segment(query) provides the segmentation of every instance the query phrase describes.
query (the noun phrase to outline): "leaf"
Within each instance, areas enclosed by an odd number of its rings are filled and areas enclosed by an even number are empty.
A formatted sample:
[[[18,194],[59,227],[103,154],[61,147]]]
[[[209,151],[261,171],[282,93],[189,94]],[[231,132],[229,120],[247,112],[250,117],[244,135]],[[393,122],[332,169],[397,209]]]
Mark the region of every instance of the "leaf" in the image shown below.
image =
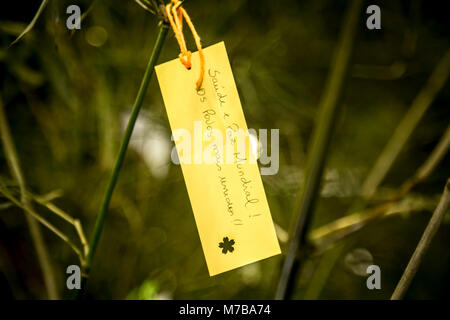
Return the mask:
[[[43,0],[38,10],[32,20],[28,25],[22,32],[10,45],[10,47],[22,39],[34,26],[37,20],[42,13],[49,1],[50,0]]]
[[[26,28],[26,24],[21,22],[13,21],[1,21],[0,24],[0,31],[5,34],[10,35],[16,36],[21,33],[24,28]]]
[[[154,299],[158,292],[158,285],[155,281],[149,280],[145,280],[140,286],[134,289],[128,294],[126,299],[129,300],[150,300]]]
[[[8,208],[13,206],[13,203],[9,202],[3,202],[5,203],[0,203],[0,210],[4,210]]]
[[[345,257],[345,266],[355,274],[359,276],[365,276],[367,275],[366,271],[368,266],[373,265],[373,258],[371,253],[366,249],[358,248],[348,253]]]

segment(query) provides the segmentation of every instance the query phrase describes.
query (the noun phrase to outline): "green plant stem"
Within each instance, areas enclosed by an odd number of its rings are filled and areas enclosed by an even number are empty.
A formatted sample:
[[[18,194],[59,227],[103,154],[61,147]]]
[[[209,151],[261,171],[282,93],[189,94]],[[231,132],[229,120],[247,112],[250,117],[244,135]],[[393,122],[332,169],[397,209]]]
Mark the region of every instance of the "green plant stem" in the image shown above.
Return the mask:
[[[10,47],[12,46],[22,39],[34,26],[47,5],[49,1],[50,0],[43,0],[36,13],[32,20],[22,32],[10,45]]]
[[[83,256],[80,249],[62,232],[45,219],[38,214],[33,208],[29,200],[26,201],[26,204],[23,204],[23,196],[21,201],[18,200],[10,194],[6,188],[0,182],[0,193],[6,198],[14,204],[29,214],[44,226],[51,231],[56,235],[62,240],[68,244],[80,258],[80,261],[83,261]],[[27,195],[28,198],[28,192]]]
[[[339,104],[338,102],[341,95],[344,83],[344,79],[347,73],[351,54],[353,50],[353,45],[362,4],[362,0],[353,0],[348,10],[335,54],[332,68],[329,74],[325,90],[319,105],[320,114],[318,124],[315,129],[307,161],[306,172],[304,183],[299,195],[296,207],[299,213],[296,220],[294,232],[292,234],[288,249],[282,270],[275,298],[278,299],[285,299],[289,298],[292,292],[299,266],[299,260],[298,255],[301,246],[305,245],[305,234],[309,224],[319,189],[326,158],[327,156],[329,143],[333,130]]]
[[[389,210],[390,206],[401,200],[416,184],[426,179],[442,160],[449,149],[450,145],[450,126],[448,126],[444,134],[425,162],[420,167],[416,172],[413,177],[409,179],[400,187],[400,191],[391,199],[377,207],[360,212],[353,213],[316,229],[309,234],[309,241],[314,244],[315,251],[321,253],[323,256],[315,273],[320,272],[324,278],[328,277],[340,257],[347,249],[352,247],[354,240],[350,240],[350,242],[345,244],[340,243],[344,237],[347,237],[360,229],[371,221],[383,216]],[[320,293],[325,285],[326,280],[314,274],[304,299],[313,299],[319,297]],[[333,250],[334,246],[338,247]]]
[[[403,183],[398,191],[386,201],[379,205],[369,209],[358,211],[335,220],[314,230],[310,233],[308,238],[311,243],[314,243],[315,248],[320,251],[325,250],[332,244],[353,233],[359,230],[373,220],[383,217],[390,211],[391,207],[395,207],[415,186],[425,180],[432,173],[442,160],[450,148],[450,124],[438,143],[424,163],[418,168],[413,176]]]
[[[362,194],[364,198],[368,199],[372,197],[380,184],[384,179],[397,157],[421,119],[434,100],[440,90],[444,87],[450,71],[450,49],[444,55],[436,66],[426,84],[419,92],[408,111],[400,122],[386,146],[380,154],[362,187]]]
[[[313,273],[306,289],[303,299],[306,300],[316,300],[320,298],[320,295],[328,280],[330,276],[332,269],[329,268],[330,265],[334,265],[341,255],[343,251],[347,246],[347,245],[343,243],[339,243],[334,248],[323,254],[319,257]]]
[[[404,272],[391,297],[391,300],[399,300],[403,298],[413,279],[427,250],[430,246],[431,242],[439,227],[449,207],[450,201],[450,177],[447,182],[440,200],[418,244]]]
[[[37,221],[29,212],[33,211],[32,205],[28,197],[26,190],[26,184],[14,143],[11,134],[4,110],[2,101],[0,97],[0,134],[7,161],[12,175],[19,186],[20,190],[21,198],[20,202],[25,212],[26,219],[37,255],[47,293],[48,298],[54,300],[59,298],[55,278],[48,251],[42,233],[41,229]]]
[[[100,238],[104,224],[105,218],[108,211],[111,198],[118,179],[119,173],[123,163],[131,136],[148,87],[155,66],[168,31],[167,25],[163,23],[160,27],[159,33],[149,61],[138,92],[121,144],[117,158],[105,192],[99,215],[98,215],[91,240],[89,253],[83,267],[84,273],[82,290],[85,290],[86,282],[90,269]]]

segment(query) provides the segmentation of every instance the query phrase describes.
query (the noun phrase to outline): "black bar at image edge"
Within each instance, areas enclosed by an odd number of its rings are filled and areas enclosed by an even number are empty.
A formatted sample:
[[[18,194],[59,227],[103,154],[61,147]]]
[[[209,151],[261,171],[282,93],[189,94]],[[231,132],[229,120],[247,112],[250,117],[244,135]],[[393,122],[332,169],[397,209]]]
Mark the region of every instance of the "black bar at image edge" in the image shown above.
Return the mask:
[[[341,301],[304,301],[292,300],[288,301],[268,300],[161,300],[145,301],[114,301],[108,300],[86,301],[8,301],[2,300],[0,304],[5,313],[7,308],[15,318],[21,318],[20,315],[38,315],[53,316],[64,319],[71,318],[82,319],[87,316],[91,318],[99,316],[103,319],[110,315],[115,319],[119,318],[130,319],[219,319],[302,319],[321,318],[327,316],[363,319],[376,317],[382,319],[388,316],[400,315],[404,317],[409,314],[420,315],[421,311],[433,310],[437,312],[437,308],[444,307],[444,303],[435,301],[387,301],[373,300],[353,301],[349,300]]]

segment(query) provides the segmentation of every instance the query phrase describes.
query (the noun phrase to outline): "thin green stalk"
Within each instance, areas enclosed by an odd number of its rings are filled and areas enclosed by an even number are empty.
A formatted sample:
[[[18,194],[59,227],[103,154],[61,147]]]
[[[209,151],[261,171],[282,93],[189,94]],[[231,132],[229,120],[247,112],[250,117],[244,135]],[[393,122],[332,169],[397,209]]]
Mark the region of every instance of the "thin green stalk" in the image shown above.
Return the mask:
[[[418,269],[423,258],[430,245],[432,240],[438,229],[450,205],[450,177],[447,182],[440,200],[418,244],[404,272],[391,297],[391,300],[399,300],[403,298],[413,279],[418,270]]]
[[[402,184],[398,191],[386,201],[376,207],[364,210],[358,211],[335,220],[312,231],[309,235],[308,240],[314,244],[316,248],[322,251],[337,241],[359,230],[371,221],[384,216],[389,213],[391,208],[396,206],[415,186],[425,180],[434,170],[439,164],[447,153],[450,148],[450,124],[438,143],[424,163],[417,169],[414,175]]]
[[[448,126],[444,134],[425,162],[420,167],[416,172],[413,177],[409,179],[400,187],[400,191],[389,200],[376,208],[354,213],[346,216],[314,230],[309,235],[309,240],[314,246],[316,251],[320,252],[324,256],[320,259],[326,261],[326,263],[319,263],[322,268],[318,268],[324,276],[330,274],[342,253],[353,245],[354,240],[344,245],[339,243],[342,239],[359,230],[368,223],[376,218],[384,216],[391,206],[402,199],[414,186],[427,178],[437,166],[446,154],[450,146],[450,126]],[[307,292],[312,291],[317,296],[305,296],[305,298],[310,299],[318,297],[326,282],[313,275],[313,279],[310,282]],[[325,252],[337,245],[339,247],[329,252]]]
[[[26,206],[20,201],[10,194],[6,188],[0,182],[0,193],[6,198],[14,204],[23,210],[34,218],[44,226],[51,231],[70,246],[74,251],[80,259],[81,263],[83,260],[83,255],[80,249],[61,231],[44,218],[39,215],[32,207],[28,201]]]
[[[328,252],[323,254],[322,256],[318,258],[319,260],[316,265],[303,298],[305,300],[316,300],[320,298],[320,295],[328,280],[330,276],[332,269],[329,268],[330,265],[334,265],[341,255],[343,251],[348,245],[341,243],[334,248]]]
[[[397,157],[421,119],[434,100],[439,91],[444,87],[450,71],[450,49],[444,55],[436,66],[426,84],[419,92],[408,111],[400,122],[388,143],[381,153],[362,187],[362,195],[367,199],[372,197],[380,184],[384,179]]]
[[[383,216],[390,206],[385,203],[375,209],[365,210],[365,204],[369,198],[375,194],[380,184],[391,168],[398,155],[414,129],[427,109],[431,104],[437,94],[444,86],[449,73],[450,51],[449,49],[444,56],[435,67],[429,79],[423,88],[419,92],[407,113],[403,118],[364,182],[362,190],[364,198],[354,202],[349,211],[353,213],[315,230],[310,234],[310,239],[318,250],[322,251],[328,248],[344,237],[358,230],[368,222],[378,217]],[[414,176],[402,185],[398,194],[395,195],[392,200],[399,199],[405,195],[417,184],[426,179],[439,163],[448,151],[450,140],[450,125],[436,147],[423,165],[417,171]],[[330,273],[337,260],[327,265]],[[394,203],[397,201],[387,201],[390,202]]]
[[[299,202],[296,207],[299,212],[283,266],[276,294],[276,299],[285,299],[289,298],[292,292],[298,270],[299,264],[298,254],[302,246],[305,247],[305,234],[309,224],[319,189],[323,171],[327,155],[330,138],[334,129],[334,125],[337,114],[340,98],[344,83],[344,79],[347,73],[351,54],[353,50],[353,45],[362,4],[362,0],[353,0],[348,10],[343,27],[334,58],[333,65],[328,77],[325,90],[319,105],[320,115],[318,124],[315,129],[311,146],[310,153],[307,160],[307,168],[303,187],[298,198]]]
[[[20,189],[21,199],[21,204],[26,212],[33,211],[32,205],[28,197],[26,190],[26,184],[14,143],[12,138],[7,120],[4,111],[3,104],[0,97],[0,134],[7,161],[12,175],[18,184]],[[36,219],[29,214],[26,214],[26,219],[37,255],[40,267],[42,272],[47,294],[49,299],[59,299],[56,282],[48,251],[39,225]]]
[[[108,183],[99,214],[97,218],[90,244],[90,250],[84,265],[83,264],[84,274],[82,290],[85,290],[86,283],[90,269],[100,238],[103,228],[106,215],[108,211],[112,195],[117,182],[120,170],[122,166],[130,139],[140,110],[155,66],[168,31],[168,26],[163,22],[160,27],[159,33],[149,61],[138,92],[126,129],[113,170]]]
[[[10,45],[10,47],[15,44],[23,38],[34,26],[47,5],[49,1],[50,0],[43,0],[36,13],[32,20],[23,31]]]

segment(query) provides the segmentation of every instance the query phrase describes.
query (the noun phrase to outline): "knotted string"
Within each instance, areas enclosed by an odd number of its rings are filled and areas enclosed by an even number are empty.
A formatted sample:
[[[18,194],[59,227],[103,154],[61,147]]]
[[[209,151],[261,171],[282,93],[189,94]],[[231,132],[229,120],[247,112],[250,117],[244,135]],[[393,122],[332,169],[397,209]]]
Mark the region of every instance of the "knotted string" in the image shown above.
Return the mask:
[[[199,53],[200,63],[200,74],[196,84],[197,91],[201,87],[203,80],[204,74],[205,64],[201,41],[189,16],[186,11],[182,6],[182,1],[178,0],[171,0],[172,2],[166,5],[166,13],[180,48],[179,58],[181,62],[187,69],[191,69],[191,58],[192,54],[187,48],[185,40],[183,33],[183,18],[184,18],[190,29],[193,35]]]

